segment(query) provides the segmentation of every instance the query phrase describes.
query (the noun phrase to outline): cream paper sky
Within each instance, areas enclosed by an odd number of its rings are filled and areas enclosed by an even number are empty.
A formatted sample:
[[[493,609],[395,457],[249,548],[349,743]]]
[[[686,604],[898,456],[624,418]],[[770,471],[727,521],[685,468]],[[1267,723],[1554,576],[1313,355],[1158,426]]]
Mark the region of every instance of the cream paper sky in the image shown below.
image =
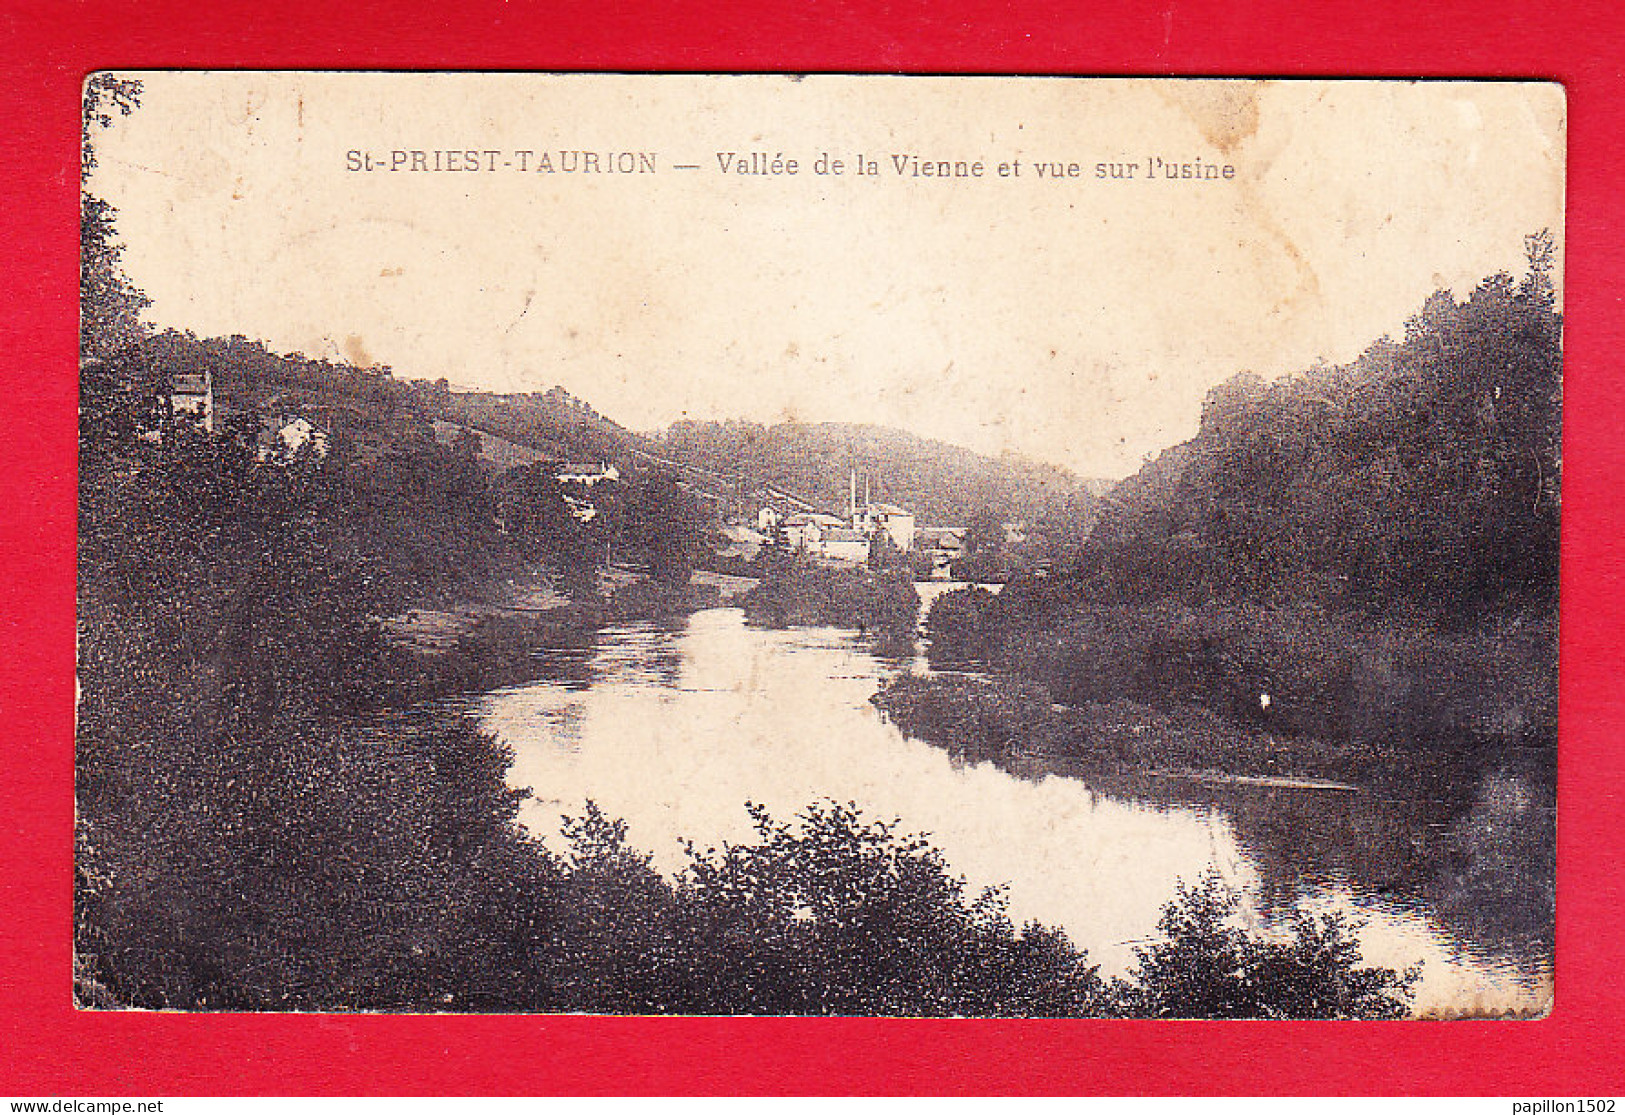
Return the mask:
[[[129,278],[152,299],[151,320],[206,336],[244,334],[279,350],[391,366],[396,374],[506,392],[564,386],[628,427],[650,430],[683,417],[878,422],[992,453],[1012,451],[1104,478],[1132,472],[1145,455],[1193,434],[1205,391],[1243,368],[1270,376],[1352,358],[1442,287],[1463,296],[1487,273],[1523,271],[1522,236],[1563,225],[1564,101],[1558,86],[1514,83],[1216,82],[1010,78],[147,73],[141,107],[101,138],[93,190],[117,206]],[[411,151],[481,151],[476,172],[348,169]],[[1145,179],[1148,161],[1234,167],[1230,179]],[[797,174],[725,173],[719,154],[797,161]],[[982,165],[981,177],[915,178],[907,157]],[[609,165],[654,166],[650,174],[565,172],[574,151]],[[1136,164],[1134,180],[1096,176],[1099,163]],[[843,162],[843,173],[816,174],[821,153]],[[1037,163],[1062,163],[1062,177],[1039,176]],[[860,152],[877,173],[855,173]]]

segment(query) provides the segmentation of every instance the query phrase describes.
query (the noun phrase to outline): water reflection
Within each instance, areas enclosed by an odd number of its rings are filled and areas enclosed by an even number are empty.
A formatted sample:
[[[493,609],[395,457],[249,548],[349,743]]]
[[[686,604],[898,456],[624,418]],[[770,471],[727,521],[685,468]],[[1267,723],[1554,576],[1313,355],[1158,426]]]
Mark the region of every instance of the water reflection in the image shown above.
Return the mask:
[[[974,887],[1006,883],[1013,917],[1061,925],[1111,975],[1126,971],[1180,879],[1193,881],[1210,868],[1249,894],[1246,915],[1267,932],[1299,901],[1364,917],[1367,960],[1399,966],[1425,960],[1419,1010],[1476,1000],[1489,1009],[1523,1009],[1541,1001],[1550,970],[1549,841],[1540,836],[1548,801],[1538,776],[1526,770],[1489,771],[1449,795],[1349,793],[1143,778],[1112,780],[1051,767],[1009,771],[960,760],[898,731],[867,702],[885,676],[921,662],[877,657],[866,641],[832,629],[762,630],[746,627],[738,610],[718,608],[676,625],[639,624],[605,630],[590,651],[552,661],[544,680],[487,695],[480,708],[486,723],[516,749],[511,781],[536,791],[522,818],[543,839],[556,839],[560,815],[578,812],[589,797],[628,822],[630,838],[667,871],[683,865],[682,838],[707,846],[751,838],[744,802],[758,802],[785,818],[815,798],[834,797],[927,834]]]

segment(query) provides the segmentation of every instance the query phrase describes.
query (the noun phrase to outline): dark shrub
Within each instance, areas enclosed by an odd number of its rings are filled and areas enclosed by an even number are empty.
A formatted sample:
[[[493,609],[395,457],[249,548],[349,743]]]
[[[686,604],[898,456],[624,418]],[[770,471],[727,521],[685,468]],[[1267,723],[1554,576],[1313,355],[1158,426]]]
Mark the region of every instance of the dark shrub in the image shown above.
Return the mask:
[[[1351,926],[1340,917],[1295,914],[1289,939],[1279,941],[1250,935],[1231,924],[1240,898],[1212,874],[1193,889],[1181,885],[1178,897],[1165,906],[1158,928],[1162,939],[1137,951],[1139,960],[1128,985],[1118,985],[1130,1015],[1161,1018],[1393,1019],[1405,1016],[1419,969],[1405,971],[1359,966],[1360,954]]]
[[[798,626],[838,626],[867,631],[913,635],[917,625],[919,597],[911,579],[892,570],[878,572],[865,568],[825,567],[791,563],[739,598],[749,621],[775,627]]]

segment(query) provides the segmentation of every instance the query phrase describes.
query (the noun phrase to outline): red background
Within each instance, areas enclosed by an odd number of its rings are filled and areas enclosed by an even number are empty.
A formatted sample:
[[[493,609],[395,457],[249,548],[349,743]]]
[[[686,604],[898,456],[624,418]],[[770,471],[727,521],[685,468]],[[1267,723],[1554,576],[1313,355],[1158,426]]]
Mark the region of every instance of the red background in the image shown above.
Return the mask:
[[[1619,883],[1621,748],[1619,548],[1622,402],[1621,223],[1624,21],[1613,4],[1441,0],[1161,0],[1160,5],[1029,3],[959,0],[561,3],[206,0],[61,3],[0,1],[0,179],[1,371],[0,580],[9,596],[0,666],[0,829],[0,1092],[17,1095],[727,1093],[1413,1093],[1592,1096],[1625,1091]],[[81,77],[91,69],[166,67],[721,70],[1536,77],[1564,81],[1569,95],[1564,581],[1557,1006],[1548,1020],[1522,1023],[1156,1023],[170,1015],[75,1013],[70,1005],[78,100]]]

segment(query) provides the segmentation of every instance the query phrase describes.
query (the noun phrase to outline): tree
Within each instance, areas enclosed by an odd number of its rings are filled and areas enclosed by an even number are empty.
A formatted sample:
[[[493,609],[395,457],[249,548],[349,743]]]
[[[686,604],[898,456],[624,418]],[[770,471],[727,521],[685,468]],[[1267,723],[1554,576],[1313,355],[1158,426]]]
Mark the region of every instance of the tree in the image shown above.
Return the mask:
[[[140,314],[150,301],[130,285],[121,268],[122,246],[116,237],[114,208],[89,192],[88,183],[97,162],[95,135],[111,126],[118,115],[127,115],[139,104],[140,82],[99,73],[87,80],[82,104],[80,358],[80,454],[82,475],[93,478],[108,461],[110,453],[125,451],[148,419],[157,388],[155,371],[134,355],[134,346],[145,333]]]
[[[501,477],[498,488],[498,506],[507,530],[520,546],[521,553],[529,559],[556,559],[571,552],[570,540],[579,525],[566,501],[564,488],[548,468],[538,463],[511,469]]]
[[[878,524],[870,531],[867,564],[870,569],[880,571],[907,564],[903,553],[896,545],[889,532],[883,524]]]
[[[1289,939],[1278,941],[1247,934],[1233,924],[1240,897],[1211,872],[1194,888],[1180,884],[1177,897],[1165,906],[1158,924],[1161,940],[1136,950],[1138,959],[1129,984],[1121,987],[1130,1015],[1159,1018],[1393,1019],[1405,1016],[1420,968],[1400,972],[1378,967],[1360,967],[1359,947],[1350,924],[1338,916],[1295,915]]]
[[[607,535],[604,508],[588,504],[585,497],[571,494],[546,465],[534,464],[513,469],[503,475],[498,483],[497,502],[507,530],[525,560],[544,562],[560,575],[564,592],[583,601],[597,596],[596,570],[603,559]]]
[[[1002,550],[1005,542],[1005,533],[1001,516],[994,508],[984,507],[976,511],[967,522],[964,539],[964,556],[990,558]]]
[[[669,475],[657,474],[625,482],[611,513],[610,529],[615,542],[636,558],[647,563],[650,575],[656,580],[675,586],[687,584],[708,537],[708,521],[693,494]]]
[[[691,927],[685,938],[706,944],[694,967],[708,995],[705,1011],[812,1015],[1017,1016],[1090,1015],[1104,1010],[1105,988],[1095,969],[1061,934],[1032,925],[1018,930],[1008,918],[1003,894],[993,889],[972,898],[928,839],[902,833],[896,823],[867,820],[852,803],[812,803],[790,824],[776,822],[762,806],[748,806],[758,834],[756,842],[701,852],[694,850],[679,890]]]
[[[140,339],[144,331],[139,315],[151,301],[131,286],[121,270],[122,249],[114,226],[116,212],[111,205],[89,193],[88,182],[98,162],[94,135],[110,127],[118,116],[127,116],[139,105],[141,82],[131,79],[121,79],[107,73],[97,73],[86,82],[82,107],[81,264],[81,356],[105,358]]]
[[[1543,229],[1525,237],[1525,253],[1529,271],[1519,291],[1542,308],[1550,308],[1556,300],[1552,274],[1555,264],[1556,248],[1555,239],[1550,229]]]
[[[703,1011],[708,989],[695,979],[690,954],[695,946],[681,937],[680,901],[672,886],[652,866],[650,857],[629,845],[624,821],[607,816],[595,802],[587,801],[584,815],[564,818],[562,832],[568,844],[557,914],[559,947],[545,987],[536,989],[552,1004],[550,1009],[608,1013],[694,1013]]]

